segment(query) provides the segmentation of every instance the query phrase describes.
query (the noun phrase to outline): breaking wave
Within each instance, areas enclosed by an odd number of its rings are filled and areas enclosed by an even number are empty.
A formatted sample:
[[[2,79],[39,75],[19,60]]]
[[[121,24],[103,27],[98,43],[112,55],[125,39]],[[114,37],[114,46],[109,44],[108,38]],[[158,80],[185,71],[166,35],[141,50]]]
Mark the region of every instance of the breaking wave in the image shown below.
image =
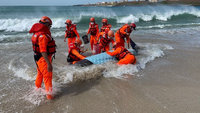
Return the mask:
[[[87,7],[70,7],[75,10],[71,11],[64,12],[65,10],[61,10],[56,9],[50,14],[48,13],[52,19],[53,23],[52,28],[56,29],[65,27],[64,23],[66,19],[70,19],[75,23],[79,25],[83,25],[87,27],[83,27],[84,29],[88,27],[89,19],[92,16],[96,18],[97,23],[101,24],[100,23],[102,18],[108,18],[110,24],[111,23],[112,24],[133,22],[142,23],[143,21],[147,22],[152,21],[155,25],[155,21],[164,21],[169,22],[174,18],[176,19],[184,22],[184,17],[186,17],[189,19],[193,20],[200,17],[200,9],[196,7],[192,6],[179,5],[173,6],[164,5],[161,5],[157,6],[143,6],[139,7],[135,6],[131,7],[130,6],[124,7],[91,7],[93,8]],[[39,21],[39,17],[40,13],[33,12],[37,16],[33,18],[27,15],[20,16],[20,14],[14,18],[13,17],[13,16],[5,18],[1,17],[0,20],[0,32],[3,31],[10,32],[14,31],[18,32],[22,32],[30,30],[31,26],[35,23]],[[64,7],[64,9],[67,9],[67,7]],[[152,27],[152,24],[148,25]],[[55,16],[52,14],[56,14]]]

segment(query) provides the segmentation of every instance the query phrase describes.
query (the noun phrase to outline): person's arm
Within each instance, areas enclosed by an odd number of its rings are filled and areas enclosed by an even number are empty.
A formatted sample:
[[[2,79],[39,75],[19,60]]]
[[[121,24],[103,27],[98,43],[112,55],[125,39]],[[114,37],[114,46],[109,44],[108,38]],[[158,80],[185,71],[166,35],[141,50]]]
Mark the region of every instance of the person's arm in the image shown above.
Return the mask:
[[[85,57],[79,53],[76,49],[72,49],[72,54],[76,56],[82,60],[83,59],[85,59]]]
[[[126,38],[128,46],[128,50],[130,47],[130,36],[127,36]]]
[[[96,38],[97,42],[100,43],[101,43],[101,38],[102,40],[101,35],[102,37],[102,31],[100,34],[99,32]]]
[[[110,51],[106,52],[106,53],[111,56],[114,56],[120,53],[121,49],[119,48],[118,48],[112,52],[108,52]]]
[[[100,32],[102,32],[104,28],[103,29],[103,25],[100,29]]]
[[[113,45],[115,41],[111,38],[110,40],[111,40],[112,45]]]
[[[39,44],[40,51],[42,55],[42,56],[45,60],[48,66],[47,70],[49,71],[47,72],[52,72],[53,68],[51,63],[49,59],[48,60],[47,50],[48,38],[44,35],[40,35],[38,42]]]
[[[90,24],[89,27],[88,31],[86,35],[88,35],[90,32]]]
[[[52,72],[53,68],[51,63],[50,62],[48,58],[48,56],[46,52],[43,52],[41,53],[45,60],[48,66],[47,70],[49,71],[47,72]]]
[[[99,47],[102,48],[103,48],[102,41],[103,39],[99,37]]]
[[[96,36],[98,36],[99,32],[99,28],[97,24],[96,30],[97,28],[97,32]]]
[[[126,35],[128,33],[126,32],[127,26],[123,26],[120,30],[120,33],[124,35]]]
[[[79,34],[76,29],[73,29],[78,38],[79,40],[80,38]]]
[[[88,51],[88,49],[85,49],[81,50],[81,53],[84,53]]]

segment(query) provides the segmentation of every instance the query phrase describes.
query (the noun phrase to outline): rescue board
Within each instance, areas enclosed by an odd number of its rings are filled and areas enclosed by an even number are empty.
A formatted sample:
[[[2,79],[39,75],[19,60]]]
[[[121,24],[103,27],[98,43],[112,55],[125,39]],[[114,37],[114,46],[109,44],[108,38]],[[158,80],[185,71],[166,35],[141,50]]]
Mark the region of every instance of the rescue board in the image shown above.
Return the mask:
[[[113,56],[108,55],[105,51],[104,53],[102,53],[94,55],[87,57],[84,59],[76,63],[76,65],[84,67],[85,66],[91,65],[94,64],[102,64],[110,61],[114,61],[117,59]],[[129,51],[135,55],[137,55],[137,53],[132,49],[128,49]]]

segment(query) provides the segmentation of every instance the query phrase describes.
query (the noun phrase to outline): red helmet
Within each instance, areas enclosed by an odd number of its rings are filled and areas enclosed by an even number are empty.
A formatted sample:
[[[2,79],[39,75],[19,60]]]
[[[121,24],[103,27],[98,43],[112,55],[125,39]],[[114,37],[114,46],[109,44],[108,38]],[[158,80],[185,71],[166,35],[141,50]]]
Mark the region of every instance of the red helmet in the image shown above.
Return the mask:
[[[95,22],[95,18],[93,16],[91,19],[90,17],[90,22]]]
[[[73,22],[69,19],[67,19],[65,23],[66,24],[67,24],[71,25],[72,23]]]
[[[135,29],[136,27],[135,23],[131,23],[130,26],[131,27]]]
[[[49,17],[45,16],[43,16],[42,18],[41,16],[40,22],[45,23],[50,23],[48,24],[52,25],[52,21]]]
[[[103,20],[102,18],[102,23],[106,23],[107,25],[108,20],[104,18]]]

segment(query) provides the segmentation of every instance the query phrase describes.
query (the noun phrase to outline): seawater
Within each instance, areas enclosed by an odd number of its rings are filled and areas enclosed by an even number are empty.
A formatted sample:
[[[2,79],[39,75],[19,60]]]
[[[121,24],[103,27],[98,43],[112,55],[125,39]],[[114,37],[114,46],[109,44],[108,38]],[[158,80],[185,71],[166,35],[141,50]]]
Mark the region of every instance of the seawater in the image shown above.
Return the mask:
[[[37,106],[45,104],[45,94],[43,88],[38,90],[34,90],[34,82],[36,75],[36,66],[34,62],[31,41],[30,42],[31,36],[28,32],[33,24],[39,21],[42,16],[48,16],[52,19],[53,23],[51,31],[58,47],[57,50],[56,58],[53,62],[54,71],[53,78],[53,85],[54,95],[62,94],[61,89],[71,83],[101,77],[108,78],[127,79],[126,75],[138,77],[141,77],[140,71],[144,70],[149,62],[156,62],[156,58],[162,58],[167,55],[167,52],[176,48],[178,44],[183,45],[186,47],[192,46],[199,47],[200,40],[196,37],[199,37],[200,25],[200,7],[196,6],[178,5],[149,5],[145,6],[132,6],[110,7],[89,7],[67,6],[47,6],[43,7],[37,6],[0,6],[0,62],[1,60],[0,75],[0,112],[29,112],[32,110],[36,110]],[[87,31],[90,17],[95,17],[97,23],[101,26],[101,21],[104,17],[108,19],[108,23],[112,24],[112,29],[115,31],[121,27],[125,23],[135,22],[137,26],[137,30],[132,32],[131,37],[138,45],[140,49],[137,59],[137,65],[116,66],[115,62],[110,62],[100,65],[94,65],[87,67],[77,67],[70,65],[68,65],[66,61],[67,51],[66,43],[64,43],[65,23],[66,19],[70,19],[77,25],[77,29],[80,35],[84,35]],[[86,48],[89,48],[89,45],[85,45]],[[177,43],[172,45],[171,42]],[[158,39],[160,41],[153,42]]]
[[[108,18],[109,23],[113,25],[112,30],[116,30],[124,24],[126,23],[135,22],[137,26],[138,30],[161,29],[177,28],[177,29],[185,27],[194,27],[200,25],[200,7],[196,6],[176,5],[149,5],[145,6],[133,6],[111,7],[88,7],[66,6],[56,6],[58,7],[48,6],[41,7],[39,6],[14,6],[16,7],[10,6],[0,6],[0,43],[9,42],[13,42],[27,40],[28,32],[33,24],[39,21],[40,18],[45,15],[50,17],[53,21],[52,29],[52,33],[55,37],[64,35],[65,23],[66,19],[71,19],[73,23],[77,24],[77,29],[79,33],[85,33],[87,30],[90,17],[95,17],[97,22],[101,27],[101,22],[102,18]]]

